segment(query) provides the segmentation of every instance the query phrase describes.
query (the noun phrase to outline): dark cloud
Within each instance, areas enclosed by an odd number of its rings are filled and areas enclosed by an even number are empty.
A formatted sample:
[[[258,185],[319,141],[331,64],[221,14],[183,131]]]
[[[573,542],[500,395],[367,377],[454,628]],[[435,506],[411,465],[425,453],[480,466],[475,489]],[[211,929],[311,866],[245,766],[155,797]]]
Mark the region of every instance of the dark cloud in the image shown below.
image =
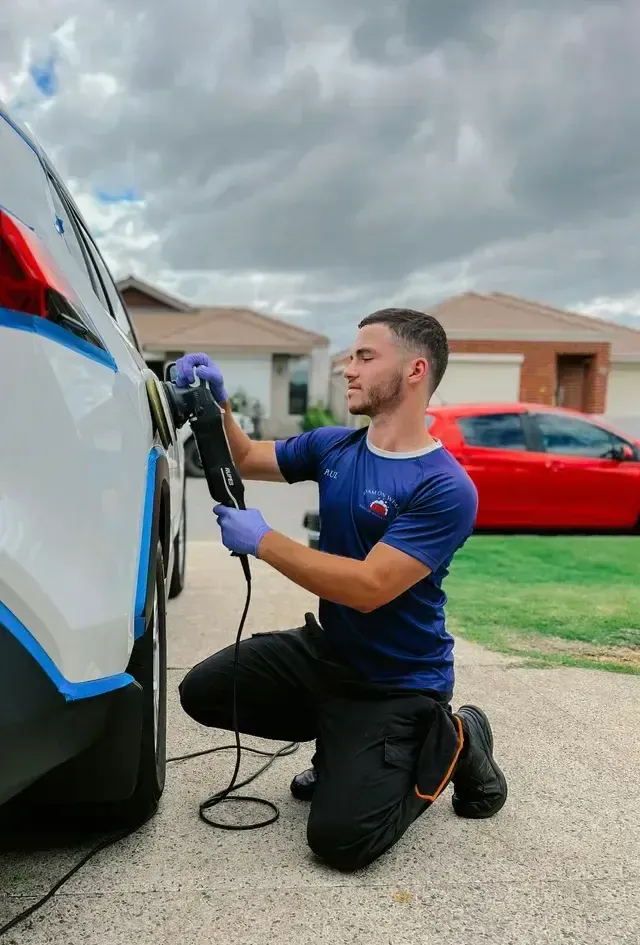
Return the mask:
[[[262,273],[262,298],[283,310],[309,311],[311,320],[339,340],[359,313],[384,301],[403,300],[422,305],[466,287],[510,291],[566,305],[636,292],[640,224],[640,64],[640,5],[634,0],[353,0],[237,0],[236,4],[198,0],[87,0],[82,4],[57,0],[37,39],[67,14],[76,16],[71,42],[58,66],[60,96],[31,120],[36,131],[76,189],[136,190],[145,196],[145,206],[114,224],[107,236],[110,255],[126,269],[137,268],[193,295],[251,303],[253,273]],[[14,0],[10,19],[0,31],[0,53],[7,72],[20,66],[21,41],[35,30]],[[126,236],[134,225],[149,237],[137,247]]]

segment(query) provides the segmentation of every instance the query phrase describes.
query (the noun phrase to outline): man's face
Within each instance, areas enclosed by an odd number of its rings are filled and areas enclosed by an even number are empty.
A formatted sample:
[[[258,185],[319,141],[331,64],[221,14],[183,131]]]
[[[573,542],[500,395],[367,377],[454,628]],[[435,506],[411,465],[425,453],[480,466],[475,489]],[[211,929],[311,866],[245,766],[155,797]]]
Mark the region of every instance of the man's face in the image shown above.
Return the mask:
[[[416,361],[423,362],[423,367],[418,366],[418,374],[426,369],[423,359],[410,358],[407,352],[394,341],[386,325],[374,324],[360,328],[350,352],[350,360],[343,374],[348,382],[347,401],[349,412],[354,415],[363,415],[371,417],[394,410],[405,398],[411,385],[419,381],[415,369]]]

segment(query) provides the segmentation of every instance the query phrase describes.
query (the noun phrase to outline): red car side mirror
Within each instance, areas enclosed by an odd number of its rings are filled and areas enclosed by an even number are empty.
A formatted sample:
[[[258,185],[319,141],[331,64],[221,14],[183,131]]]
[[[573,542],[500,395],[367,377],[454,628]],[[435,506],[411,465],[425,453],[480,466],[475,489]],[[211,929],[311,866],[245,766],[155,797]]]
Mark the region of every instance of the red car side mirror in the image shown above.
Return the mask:
[[[635,454],[633,448],[628,444],[616,444],[612,449],[610,454],[612,459],[616,461],[629,461],[635,459]]]

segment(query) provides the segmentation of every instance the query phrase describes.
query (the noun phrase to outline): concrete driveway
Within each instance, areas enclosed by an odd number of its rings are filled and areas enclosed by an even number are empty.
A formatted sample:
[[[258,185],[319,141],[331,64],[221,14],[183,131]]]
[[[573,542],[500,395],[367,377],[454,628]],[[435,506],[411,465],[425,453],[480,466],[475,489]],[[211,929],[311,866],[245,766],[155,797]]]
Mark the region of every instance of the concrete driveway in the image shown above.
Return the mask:
[[[391,852],[362,873],[344,876],[317,864],[305,843],[306,807],[289,796],[289,780],[310,761],[312,745],[305,745],[293,756],[279,760],[248,790],[278,804],[282,815],[276,824],[259,831],[228,832],[209,827],[198,818],[198,803],[228,782],[236,757],[230,752],[171,765],[159,815],[136,835],[97,855],[29,921],[9,934],[6,941],[31,945],[160,945],[211,945],[307,945],[540,945],[573,942],[577,945],[637,945],[640,940],[640,805],[638,801],[640,679],[590,671],[525,669],[514,662],[460,642],[456,706],[469,699],[485,707],[493,720],[497,754],[509,779],[510,799],[498,816],[487,822],[460,821],[452,812],[449,789]],[[178,683],[192,663],[233,639],[245,595],[241,568],[219,542],[194,542],[189,549],[189,585],[183,596],[170,605],[170,756],[232,741],[228,735],[202,730],[182,714],[175,695]],[[84,853],[80,847],[46,849],[46,825],[42,825],[43,840],[34,851],[21,850],[0,860],[0,924],[38,897]],[[254,565],[254,603],[245,632],[296,625],[314,600],[256,561]],[[225,805],[214,812],[221,817],[259,819],[265,810]],[[255,770],[263,759],[248,755],[242,771]]]

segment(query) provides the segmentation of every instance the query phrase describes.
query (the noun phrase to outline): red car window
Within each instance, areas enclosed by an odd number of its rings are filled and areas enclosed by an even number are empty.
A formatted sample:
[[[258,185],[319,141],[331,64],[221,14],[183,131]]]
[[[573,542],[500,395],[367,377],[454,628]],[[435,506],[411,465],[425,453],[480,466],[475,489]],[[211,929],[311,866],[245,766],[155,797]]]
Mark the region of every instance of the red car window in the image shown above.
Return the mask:
[[[472,446],[505,450],[527,450],[522,414],[517,413],[496,413],[472,416],[458,417],[457,422],[467,445]]]
[[[594,458],[610,458],[613,446],[624,446],[625,442],[610,432],[587,421],[558,414],[540,413],[534,416],[542,437],[544,450],[549,453],[571,456]]]

